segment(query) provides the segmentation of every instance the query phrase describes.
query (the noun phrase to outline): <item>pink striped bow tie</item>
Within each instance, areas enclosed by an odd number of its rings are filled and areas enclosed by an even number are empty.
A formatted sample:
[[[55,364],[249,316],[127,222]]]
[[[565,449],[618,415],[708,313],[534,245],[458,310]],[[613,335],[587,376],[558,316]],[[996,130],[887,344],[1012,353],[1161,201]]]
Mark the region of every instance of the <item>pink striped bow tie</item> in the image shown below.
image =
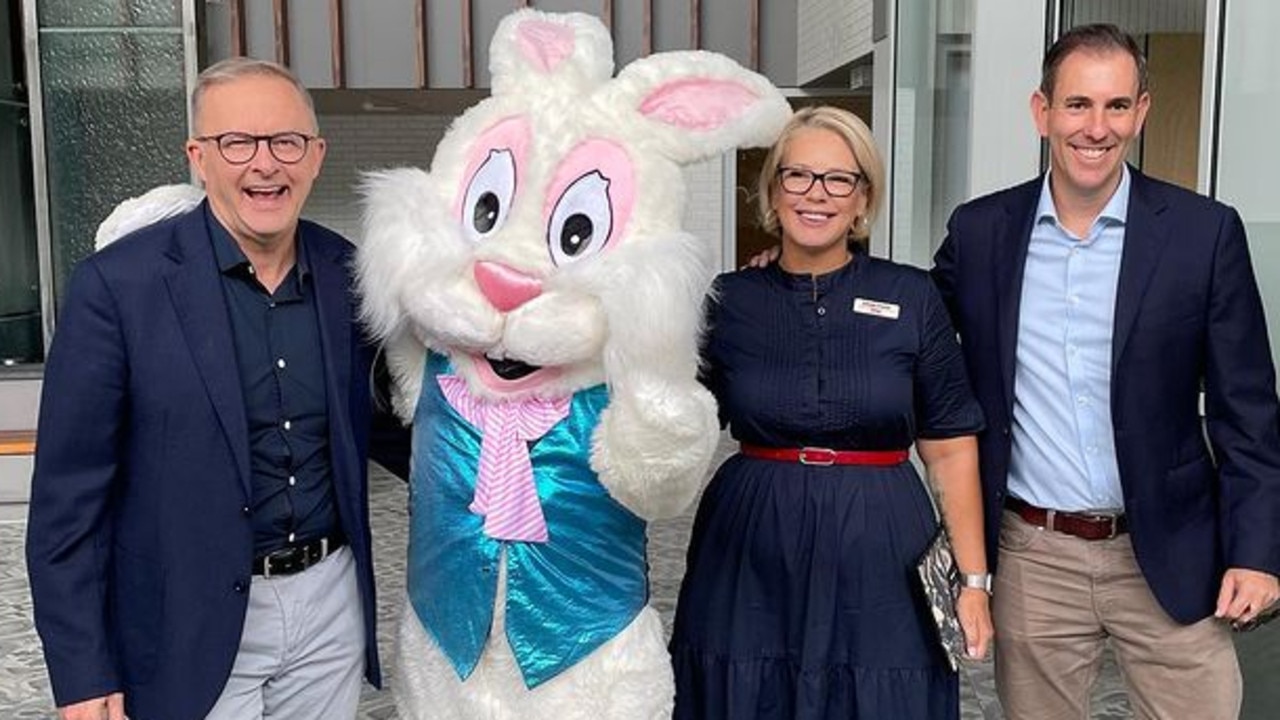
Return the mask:
[[[538,439],[569,414],[570,399],[544,400],[533,398],[518,401],[491,403],[480,400],[471,395],[462,377],[439,374],[437,380],[443,394],[451,406],[482,434],[482,439],[476,488],[469,511],[484,516],[484,534],[498,540],[544,542],[548,541],[548,532],[534,480],[527,442]]]

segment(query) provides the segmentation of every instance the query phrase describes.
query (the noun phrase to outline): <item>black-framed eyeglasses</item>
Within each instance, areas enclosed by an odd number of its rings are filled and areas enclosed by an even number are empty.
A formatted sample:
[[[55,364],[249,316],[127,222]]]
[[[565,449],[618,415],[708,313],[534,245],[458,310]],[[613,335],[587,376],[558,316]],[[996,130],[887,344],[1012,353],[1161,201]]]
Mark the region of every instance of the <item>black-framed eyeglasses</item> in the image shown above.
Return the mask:
[[[319,137],[296,132],[284,132],[267,135],[256,135],[240,132],[227,132],[216,135],[194,137],[198,141],[216,143],[220,154],[227,163],[235,165],[247,164],[256,156],[260,144],[265,141],[272,156],[281,164],[294,164],[301,161],[306,155],[309,144]]]
[[[778,170],[780,187],[787,193],[801,195],[808,193],[815,182],[820,182],[827,194],[833,197],[847,197],[853,194],[866,178],[862,173],[838,170],[821,173],[816,173],[810,170],[796,167],[780,166]]]

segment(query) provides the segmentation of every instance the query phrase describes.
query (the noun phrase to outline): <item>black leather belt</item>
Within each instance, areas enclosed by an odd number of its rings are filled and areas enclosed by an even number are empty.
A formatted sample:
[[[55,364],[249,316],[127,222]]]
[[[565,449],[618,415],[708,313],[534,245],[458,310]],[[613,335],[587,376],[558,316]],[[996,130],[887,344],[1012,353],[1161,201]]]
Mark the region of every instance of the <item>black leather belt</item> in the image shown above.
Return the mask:
[[[253,574],[267,577],[291,575],[301,572],[318,563],[346,544],[345,540],[341,538],[321,537],[299,544],[289,546],[255,559],[253,563]]]

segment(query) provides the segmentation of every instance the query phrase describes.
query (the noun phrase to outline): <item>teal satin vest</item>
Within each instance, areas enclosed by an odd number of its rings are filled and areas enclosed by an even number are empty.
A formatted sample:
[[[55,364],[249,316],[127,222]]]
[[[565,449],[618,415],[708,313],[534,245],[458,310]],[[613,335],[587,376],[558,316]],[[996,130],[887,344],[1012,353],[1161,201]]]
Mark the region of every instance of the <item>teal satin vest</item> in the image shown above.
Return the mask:
[[[535,482],[550,535],[547,543],[499,542],[483,534],[483,517],[471,513],[482,435],[451,407],[439,388],[436,376],[453,372],[445,356],[429,354],[413,426],[413,464],[410,489],[410,533],[407,573],[408,596],[416,614],[464,681],[476,666],[491,628],[501,553],[505,547],[507,562],[506,635],[528,687],[533,688],[568,668],[627,627],[648,600],[645,523],[610,497],[589,466],[592,434],[609,399],[603,384],[577,393],[572,398],[569,414],[529,448]]]

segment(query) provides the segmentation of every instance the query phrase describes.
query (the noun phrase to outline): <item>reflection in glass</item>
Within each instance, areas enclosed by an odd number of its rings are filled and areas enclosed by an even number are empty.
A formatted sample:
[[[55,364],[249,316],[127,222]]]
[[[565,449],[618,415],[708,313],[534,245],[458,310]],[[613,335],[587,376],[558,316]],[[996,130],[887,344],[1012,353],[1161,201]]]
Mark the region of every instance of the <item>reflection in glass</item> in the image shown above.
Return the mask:
[[[22,47],[17,2],[7,0],[0,8],[0,37],[8,41],[0,55],[0,373],[4,367],[40,362],[43,349],[39,284],[39,268],[35,227],[29,108],[24,83]]]
[[[892,161],[894,193],[892,256],[895,260],[929,268],[932,255],[945,234],[945,224],[953,208],[968,199],[971,90],[971,38],[974,19],[972,3],[899,3],[898,8],[898,52],[894,97],[897,118]]]

